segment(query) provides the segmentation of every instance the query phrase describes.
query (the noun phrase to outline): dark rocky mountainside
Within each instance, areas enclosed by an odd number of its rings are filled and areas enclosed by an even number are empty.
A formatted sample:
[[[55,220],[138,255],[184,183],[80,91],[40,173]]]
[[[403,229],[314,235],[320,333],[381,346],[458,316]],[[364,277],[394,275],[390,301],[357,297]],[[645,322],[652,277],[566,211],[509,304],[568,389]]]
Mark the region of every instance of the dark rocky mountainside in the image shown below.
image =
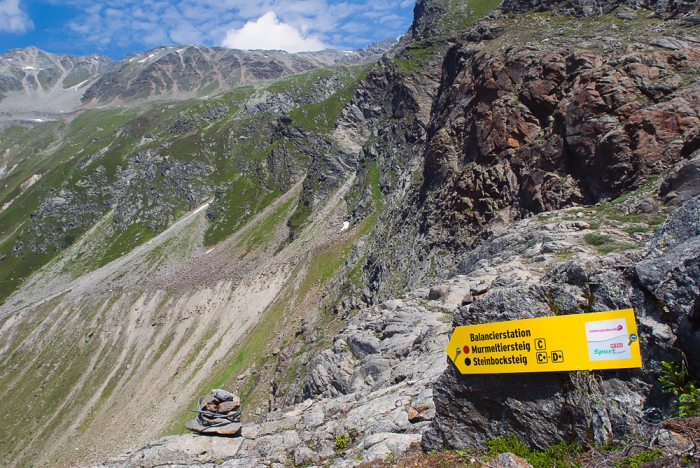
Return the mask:
[[[687,363],[690,377],[700,377],[698,340],[700,231],[700,26],[697,2],[418,0],[411,29],[389,50],[383,45],[348,59],[329,51],[312,56],[197,48],[161,48],[122,60],[84,86],[86,108],[57,121],[5,127],[0,165],[0,271],[5,301],[0,307],[0,395],[14,402],[3,414],[8,431],[0,431],[0,462],[11,465],[84,463],[96,466],[353,466],[416,449],[481,449],[490,438],[514,434],[532,448],[544,449],[561,442],[608,447],[630,439],[627,454],[641,444],[659,455],[696,457],[691,439],[659,426],[675,407],[659,380],[663,362]],[[452,328],[459,325],[619,309],[635,308],[644,367],[632,370],[463,377],[443,354]],[[197,397],[219,387],[241,396],[241,438],[213,439],[180,434]],[[46,397],[38,413],[32,387]],[[123,108],[90,109],[108,101],[122,104]]]
[[[500,13],[472,26],[445,54],[440,83],[425,92],[408,92],[401,105],[417,104],[432,94],[437,97],[422,106],[431,111],[418,132],[405,133],[398,138],[414,149],[418,140],[421,173],[395,204],[400,216],[387,209],[381,223],[384,234],[376,237],[372,252],[383,252],[367,263],[370,276],[368,295],[384,298],[391,292],[414,286],[427,276],[449,272],[462,256],[489,234],[491,226],[547,210],[608,201],[640,186],[648,177],[661,173],[697,150],[698,98],[700,89],[694,79],[700,50],[694,36],[681,40],[670,37],[678,23],[637,18],[629,21],[610,14],[605,20],[573,20],[547,14],[504,15]],[[396,156],[380,153],[376,158],[384,181],[396,172]],[[479,31],[500,31],[499,37],[472,43]],[[646,30],[648,21],[655,21],[654,31]],[[439,258],[434,254],[439,250],[446,252]]]

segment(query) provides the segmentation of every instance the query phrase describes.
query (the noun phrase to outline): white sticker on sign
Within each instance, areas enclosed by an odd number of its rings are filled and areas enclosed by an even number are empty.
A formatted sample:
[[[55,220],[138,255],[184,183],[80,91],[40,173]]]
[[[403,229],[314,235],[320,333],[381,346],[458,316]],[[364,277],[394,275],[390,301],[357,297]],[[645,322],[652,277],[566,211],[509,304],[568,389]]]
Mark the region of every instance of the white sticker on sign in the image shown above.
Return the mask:
[[[631,357],[629,340],[625,318],[590,322],[585,323],[586,335],[590,361],[621,359],[630,359]]]

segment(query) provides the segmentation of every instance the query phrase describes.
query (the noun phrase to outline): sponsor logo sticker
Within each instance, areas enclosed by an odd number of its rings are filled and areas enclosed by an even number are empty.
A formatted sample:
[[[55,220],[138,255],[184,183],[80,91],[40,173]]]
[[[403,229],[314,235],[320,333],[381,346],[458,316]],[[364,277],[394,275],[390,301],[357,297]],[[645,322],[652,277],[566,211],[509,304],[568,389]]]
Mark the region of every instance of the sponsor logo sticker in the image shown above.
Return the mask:
[[[631,359],[626,320],[622,318],[617,319],[587,322],[584,324],[586,332],[586,337],[590,361],[621,359]]]

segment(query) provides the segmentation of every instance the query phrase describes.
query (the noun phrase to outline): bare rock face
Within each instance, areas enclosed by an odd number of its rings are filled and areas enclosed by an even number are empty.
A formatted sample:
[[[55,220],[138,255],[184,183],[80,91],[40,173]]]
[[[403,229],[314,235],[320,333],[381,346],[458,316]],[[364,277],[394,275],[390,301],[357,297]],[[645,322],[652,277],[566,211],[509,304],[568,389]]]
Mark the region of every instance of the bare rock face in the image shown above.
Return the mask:
[[[665,316],[670,319],[675,326],[679,347],[686,352],[691,370],[695,372],[700,371],[700,344],[700,337],[697,330],[700,323],[700,240],[700,197],[696,197],[686,203],[672,214],[665,224],[661,226],[648,246],[651,251],[649,256],[635,266],[635,273],[638,281],[656,300]]]
[[[672,169],[662,183],[660,190],[660,195],[665,198],[666,203],[673,205],[679,205],[700,194],[700,152],[696,151],[693,155],[690,160],[680,162]]]
[[[684,138],[700,125],[697,115],[700,90],[693,86],[669,100],[659,102],[678,87],[681,79],[671,70],[676,63],[684,70],[700,62],[700,50],[658,52],[651,55],[633,53],[622,57],[603,55],[590,51],[553,50],[535,55],[528,48],[513,49],[503,58],[467,47],[455,47],[447,55],[436,113],[426,155],[426,185],[440,189],[445,206],[462,213],[467,208],[478,213],[505,207],[521,199],[525,208],[536,212],[561,208],[575,202],[611,198],[635,186],[639,178],[680,161]],[[642,96],[659,103],[646,106],[637,103]],[[463,114],[461,118],[454,120],[455,113]]]
[[[309,367],[311,373],[304,384],[303,398],[312,398],[320,396],[328,398],[376,389],[393,382],[415,378],[419,375],[437,377],[443,366],[435,364],[426,369],[423,363],[440,361],[449,327],[440,321],[441,313],[432,313],[414,304],[401,304],[400,308],[381,308],[377,307],[365,309],[355,316],[337,336],[333,348],[322,352],[312,360]],[[425,419],[432,403],[419,404],[417,409]],[[394,300],[391,307],[397,304]]]
[[[449,277],[458,263],[492,233],[509,222],[538,213],[609,201],[636,189],[660,173],[689,158],[700,146],[699,128],[700,86],[694,79],[700,60],[698,43],[678,37],[652,36],[633,44],[626,38],[615,36],[614,46],[588,50],[574,46],[583,36],[561,39],[552,35],[535,44],[513,45],[496,50],[487,41],[504,46],[501,29],[519,11],[560,9],[559,2],[513,0],[502,5],[509,18],[496,11],[458,35],[455,44],[445,53],[437,89],[423,92],[424,97],[435,92],[431,107],[417,100],[418,91],[407,86],[401,102],[417,115],[429,111],[420,121],[425,128],[402,130],[413,144],[393,152],[366,146],[365,159],[376,161],[381,171],[382,190],[392,195],[379,227],[381,234],[370,241],[365,270],[369,276],[363,299],[367,303],[384,301],[403,288],[423,287],[432,276]],[[682,193],[686,200],[694,194],[694,166],[686,165],[670,182],[667,194]],[[595,15],[616,9],[623,1],[566,2],[575,15]],[[412,184],[394,183],[399,165],[423,169]],[[397,148],[395,122],[379,132],[390,147]],[[365,91],[382,95],[397,78],[386,72],[382,85]],[[676,8],[668,2],[650,2],[646,7],[659,11]],[[635,207],[639,213],[653,213],[656,207],[652,202]],[[546,251],[566,251],[568,245],[549,243]],[[430,2],[421,2],[416,12],[430,12]],[[411,149],[421,148],[421,159],[411,160]]]
[[[152,442],[131,454],[115,457],[100,464],[95,468],[131,468],[163,466],[167,465],[186,466],[200,466],[206,463],[214,464],[218,461],[234,457],[238,452],[243,442],[242,438],[234,439],[203,437],[193,434],[169,436]]]

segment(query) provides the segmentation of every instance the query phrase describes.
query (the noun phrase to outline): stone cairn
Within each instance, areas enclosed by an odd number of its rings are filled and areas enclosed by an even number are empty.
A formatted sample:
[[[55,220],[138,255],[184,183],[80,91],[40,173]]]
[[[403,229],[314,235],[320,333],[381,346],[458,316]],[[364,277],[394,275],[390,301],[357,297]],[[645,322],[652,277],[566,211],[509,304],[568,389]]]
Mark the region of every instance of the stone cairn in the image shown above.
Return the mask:
[[[241,405],[240,398],[236,395],[221,389],[213,389],[210,394],[202,397],[198,400],[197,410],[190,410],[199,414],[197,417],[187,422],[184,426],[189,430],[203,434],[211,435],[232,436],[240,435],[242,425],[240,423]]]

